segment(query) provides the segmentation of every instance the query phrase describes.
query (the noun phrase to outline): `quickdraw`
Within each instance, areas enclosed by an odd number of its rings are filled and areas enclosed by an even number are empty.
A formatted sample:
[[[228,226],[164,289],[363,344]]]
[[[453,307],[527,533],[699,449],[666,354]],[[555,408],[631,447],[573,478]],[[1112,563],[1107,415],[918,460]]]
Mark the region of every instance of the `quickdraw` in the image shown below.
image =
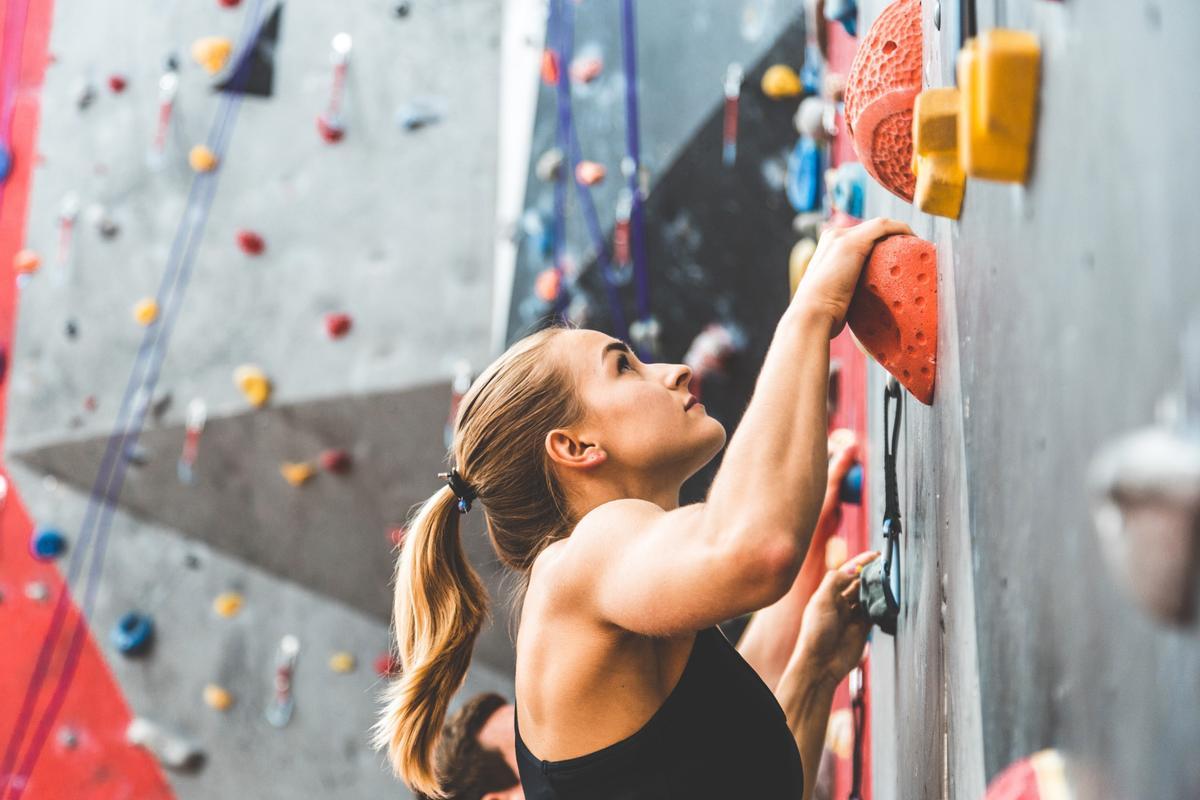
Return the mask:
[[[887,634],[894,636],[900,607],[900,574],[898,540],[902,530],[900,516],[896,470],[896,454],[898,449],[902,406],[900,385],[895,378],[890,378],[884,393],[884,413],[885,447],[884,461],[885,483],[885,507],[882,525],[882,535],[886,542],[884,557],[868,564],[861,573],[860,601],[871,621]],[[895,405],[894,418],[891,418],[893,400]]]

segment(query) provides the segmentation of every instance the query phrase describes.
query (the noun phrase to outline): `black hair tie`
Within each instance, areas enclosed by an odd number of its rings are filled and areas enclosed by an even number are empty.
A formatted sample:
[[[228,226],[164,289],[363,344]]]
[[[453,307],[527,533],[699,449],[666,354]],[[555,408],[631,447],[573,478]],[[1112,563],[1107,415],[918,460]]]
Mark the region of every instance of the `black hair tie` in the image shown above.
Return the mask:
[[[476,492],[454,467],[447,473],[437,473],[440,478],[446,479],[453,492],[459,498],[458,507],[459,512],[464,514],[470,511],[472,502],[477,496]]]

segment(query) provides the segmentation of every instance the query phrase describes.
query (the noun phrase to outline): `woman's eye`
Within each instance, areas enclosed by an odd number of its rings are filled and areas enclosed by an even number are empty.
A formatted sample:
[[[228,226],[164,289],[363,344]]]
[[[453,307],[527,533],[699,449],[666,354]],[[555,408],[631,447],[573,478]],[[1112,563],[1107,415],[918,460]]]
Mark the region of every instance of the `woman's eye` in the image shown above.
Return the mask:
[[[627,357],[621,354],[618,359],[618,373],[620,374],[622,370],[622,365],[632,368],[629,361]]]

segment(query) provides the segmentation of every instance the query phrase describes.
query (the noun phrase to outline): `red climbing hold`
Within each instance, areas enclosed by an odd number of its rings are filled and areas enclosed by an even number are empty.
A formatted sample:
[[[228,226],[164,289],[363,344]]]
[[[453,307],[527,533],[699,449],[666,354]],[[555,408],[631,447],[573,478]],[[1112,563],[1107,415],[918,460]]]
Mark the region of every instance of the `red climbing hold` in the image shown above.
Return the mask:
[[[388,535],[390,542],[396,547],[400,547],[403,543],[406,533],[406,528],[399,526],[389,530]]]
[[[330,449],[324,451],[320,454],[319,461],[321,468],[327,472],[338,473],[344,473],[349,471],[352,465],[352,460],[350,455],[347,451],[340,449]]]
[[[550,49],[544,49],[541,64],[541,78],[544,83],[552,86],[557,84],[559,77],[560,67],[558,54],[554,51]]]
[[[240,3],[241,0],[217,0],[222,7],[229,8],[237,7]]]
[[[935,245],[914,236],[899,235],[889,237],[876,244],[861,274],[845,320],[856,337],[873,357],[922,403],[931,404],[936,376],[937,308],[937,262]]]
[[[352,319],[348,314],[342,313],[330,313],[325,316],[324,322],[326,330],[329,336],[334,339],[340,338],[346,334],[350,329],[352,325]]]
[[[870,174],[883,186],[906,201],[912,202],[916,180],[911,170],[913,114],[915,98],[922,88],[922,41],[920,0],[897,0],[883,10],[860,45],[847,79],[844,110],[847,126],[860,159]]]
[[[123,92],[127,85],[127,79],[123,76],[115,74],[108,77],[108,84],[112,92],[117,93]]]
[[[399,661],[391,654],[386,652],[379,655],[374,662],[374,669],[379,676],[384,678],[391,677],[399,673],[400,669]]]
[[[261,254],[265,249],[265,242],[263,238],[255,232],[243,229],[238,231],[236,235],[237,244],[241,250],[247,254],[256,256]]]

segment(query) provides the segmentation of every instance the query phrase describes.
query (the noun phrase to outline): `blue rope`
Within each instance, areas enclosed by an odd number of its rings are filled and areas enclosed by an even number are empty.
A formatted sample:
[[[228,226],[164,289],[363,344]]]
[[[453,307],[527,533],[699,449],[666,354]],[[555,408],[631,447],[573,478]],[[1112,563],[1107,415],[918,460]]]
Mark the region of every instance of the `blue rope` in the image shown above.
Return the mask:
[[[13,785],[11,779],[19,775],[26,778],[31,774],[70,685],[86,635],[86,624],[99,585],[111,519],[123,482],[127,460],[122,456],[136,443],[155,387],[171,332],[188,283],[218,181],[219,171],[199,174],[192,182],[180,227],[173,242],[157,297],[163,313],[158,323],[150,326],[142,340],[123,396],[114,429],[109,438],[69,566],[67,580],[60,594],[0,770],[0,799],[12,788],[14,798],[21,795],[24,785]],[[77,579],[94,533],[96,542],[86,585],[84,602],[70,636],[66,658],[53,695],[44,711],[16,776],[11,770],[44,680],[53,647],[69,606],[67,586]],[[222,97],[207,144],[219,158],[224,154],[242,97],[236,91]],[[259,29],[262,0],[256,0],[244,23],[241,50],[252,45]],[[132,421],[126,420],[132,410]]]

